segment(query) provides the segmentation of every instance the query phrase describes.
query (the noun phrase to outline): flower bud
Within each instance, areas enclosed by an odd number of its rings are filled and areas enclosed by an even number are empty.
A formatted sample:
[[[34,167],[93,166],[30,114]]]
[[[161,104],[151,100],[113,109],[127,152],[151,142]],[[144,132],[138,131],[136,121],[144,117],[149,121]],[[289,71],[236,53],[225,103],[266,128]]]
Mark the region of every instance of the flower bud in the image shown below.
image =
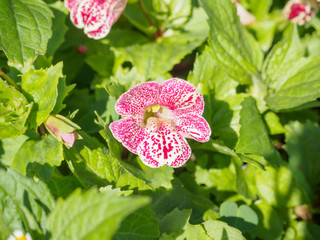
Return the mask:
[[[74,143],[77,139],[82,139],[82,137],[74,131],[80,129],[80,127],[74,123],[72,121],[61,115],[57,114],[58,115],[50,115],[49,117],[44,124],[49,133],[55,137],[59,142],[63,142],[68,148],[72,147]]]

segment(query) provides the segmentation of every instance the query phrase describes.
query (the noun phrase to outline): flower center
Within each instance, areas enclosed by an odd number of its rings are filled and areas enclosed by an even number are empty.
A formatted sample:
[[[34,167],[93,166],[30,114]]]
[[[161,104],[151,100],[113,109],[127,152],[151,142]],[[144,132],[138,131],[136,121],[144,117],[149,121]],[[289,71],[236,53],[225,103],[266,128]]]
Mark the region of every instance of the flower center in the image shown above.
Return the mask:
[[[143,120],[144,124],[147,124],[148,119],[152,117],[158,119],[159,121],[164,120],[171,120],[172,118],[172,113],[170,109],[169,108],[165,106],[160,106],[159,104],[155,104],[157,105],[150,106],[145,109],[144,118]]]
[[[26,236],[24,234],[22,237],[14,238],[17,240],[27,240]]]
[[[156,104],[157,105],[150,106],[146,108],[146,112],[148,112],[157,113],[160,109],[161,108],[160,105]]]

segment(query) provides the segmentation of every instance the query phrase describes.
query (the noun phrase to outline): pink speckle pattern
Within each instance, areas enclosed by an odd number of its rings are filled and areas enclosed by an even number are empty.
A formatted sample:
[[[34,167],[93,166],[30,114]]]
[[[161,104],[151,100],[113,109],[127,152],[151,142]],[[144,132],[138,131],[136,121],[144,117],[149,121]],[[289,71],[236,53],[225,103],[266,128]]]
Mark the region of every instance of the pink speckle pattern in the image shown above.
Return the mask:
[[[159,105],[166,106],[175,111],[176,115],[181,115],[190,113],[194,113],[202,115],[204,107],[204,103],[202,94],[195,93],[195,87],[191,84],[182,79],[174,78],[166,81],[162,84],[161,89],[161,93],[159,99]]]
[[[202,116],[204,106],[203,95],[195,92],[195,87],[183,79],[174,78],[165,81],[161,84],[154,82],[148,82],[137,85],[133,87],[128,91],[120,96],[116,103],[115,108],[119,114],[127,117],[111,123],[109,127],[116,139],[121,142],[131,152],[138,154],[143,163],[150,167],[160,167],[166,164],[175,168],[183,166],[191,155],[191,150],[185,138],[191,138],[204,143],[210,139],[211,131],[209,125]]]
[[[71,9],[75,7],[77,4],[78,6],[81,1],[82,0],[65,0],[64,2],[67,9]]]
[[[120,142],[130,151],[136,154],[137,154],[137,148],[139,144],[143,141],[146,136],[146,129],[145,129],[141,127],[136,123],[138,122],[136,118],[131,117],[127,117],[114,122],[112,122],[109,126],[110,130],[111,130],[115,138]]]
[[[109,33],[112,26],[117,20],[119,18],[127,3],[127,0],[65,0],[65,5],[70,12],[70,16],[71,20],[76,27],[81,29],[83,28],[85,33],[89,37],[95,39],[100,39],[105,37]]]
[[[115,108],[118,114],[125,116],[129,116],[142,114],[146,107],[154,105],[158,103],[158,99],[160,88],[160,84],[156,82],[148,82],[142,83],[137,85],[133,87],[127,92],[123,94],[119,98],[116,103]]]
[[[209,125],[205,119],[201,116],[193,114],[189,114],[187,115],[181,116],[174,119],[174,122],[178,131],[182,136],[193,139],[200,142],[205,142],[209,141],[211,133],[211,130]]]
[[[183,165],[189,158],[191,154],[191,150],[188,144],[184,138],[171,126],[171,124],[165,121],[163,121],[158,124],[161,125],[157,128],[152,128],[148,129],[148,135],[139,145],[137,151],[140,158],[147,166],[152,167],[158,167],[162,166],[166,164],[172,167],[179,167]]]

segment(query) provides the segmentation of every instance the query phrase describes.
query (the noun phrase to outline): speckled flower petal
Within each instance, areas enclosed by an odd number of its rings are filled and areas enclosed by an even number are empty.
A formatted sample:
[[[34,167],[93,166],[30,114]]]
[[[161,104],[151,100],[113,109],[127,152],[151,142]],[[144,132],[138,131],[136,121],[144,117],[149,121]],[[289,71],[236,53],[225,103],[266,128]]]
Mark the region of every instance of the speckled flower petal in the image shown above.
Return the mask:
[[[170,166],[175,168],[180,167],[186,163],[189,158],[191,154],[191,150],[187,142],[168,122],[164,121],[160,122],[155,121],[148,126],[148,136],[142,141],[138,147],[137,152],[139,156],[143,163],[150,167],[160,167],[166,164]]]
[[[183,137],[191,138],[197,141],[202,142],[206,142],[210,139],[211,131],[210,127],[206,120],[202,117],[198,115],[193,114],[189,114],[187,115],[181,116],[174,119],[175,125],[176,123],[176,128]]]
[[[161,85],[161,89],[159,101],[159,104],[165,106],[169,107],[177,116],[186,114],[191,113],[202,115],[204,107],[203,95],[199,93],[195,93],[195,87],[191,84],[184,80],[176,78],[174,78],[166,81]]]
[[[114,18],[110,17],[106,19],[105,18],[104,24],[99,27],[98,29],[92,29],[85,27],[84,30],[85,34],[89,37],[97,40],[100,39],[101,39],[107,36],[111,29],[112,23]]]
[[[115,110],[116,110],[118,114],[126,116],[139,115],[143,114],[146,107],[154,105],[158,103],[159,93],[160,87],[159,83],[155,82],[145,82],[130,88],[130,90],[121,95],[117,102],[115,106]]]
[[[107,11],[104,6],[103,1],[83,0],[79,5],[78,7],[73,10],[76,12],[75,17],[76,18],[74,22],[78,28],[85,28],[87,32],[89,31],[98,29],[99,27],[103,25],[103,21],[106,19]]]
[[[64,3],[67,9],[70,11],[77,5],[82,1],[84,0],[64,0]]]
[[[126,5],[127,1],[125,0],[84,0],[70,1],[65,3],[67,7],[70,11],[71,20],[77,28],[84,28],[84,32],[91,38],[96,39],[100,39],[105,37],[109,33],[113,23],[119,18]]]
[[[123,146],[125,147],[130,151],[136,154],[137,154],[137,148],[139,144],[143,141],[146,136],[146,132],[145,129],[140,127],[137,123],[137,119],[132,117],[128,117],[116,121],[111,123],[109,127],[114,137],[120,142],[122,142]]]
[[[127,2],[127,0],[109,0],[110,4],[110,11],[112,12],[113,18],[113,23],[116,22],[124,10],[126,6]]]

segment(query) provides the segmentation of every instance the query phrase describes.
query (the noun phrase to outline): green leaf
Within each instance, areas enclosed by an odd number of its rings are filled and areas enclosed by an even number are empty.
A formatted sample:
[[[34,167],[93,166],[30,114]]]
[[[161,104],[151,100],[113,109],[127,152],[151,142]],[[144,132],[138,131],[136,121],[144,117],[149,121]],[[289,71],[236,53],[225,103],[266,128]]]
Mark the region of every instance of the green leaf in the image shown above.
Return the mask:
[[[270,48],[272,46],[275,35],[278,25],[279,24],[275,21],[271,20],[267,20],[263,21],[259,21],[254,24],[249,28],[253,30],[258,41],[260,45],[260,48],[265,52],[267,52]],[[254,0],[252,1],[257,1],[255,0]]]
[[[71,194],[76,188],[80,188],[82,186],[81,184],[74,175],[68,175],[66,176],[62,175],[58,169],[55,169],[50,179],[47,183],[47,185],[50,190],[52,194],[55,198],[62,197],[60,198],[65,198]]]
[[[197,193],[190,192],[179,180],[180,179],[175,178],[172,182],[172,189],[168,189],[156,192],[153,192],[152,196],[153,202],[152,200],[151,208],[156,214],[157,218],[163,218],[167,214],[174,210],[175,208],[182,209],[192,209],[192,213],[190,219],[190,223],[195,224],[202,222],[202,217],[205,211],[209,209],[213,206],[213,203],[204,195]]]
[[[106,88],[107,91],[109,95],[113,97],[114,99],[118,99],[124,92],[128,90],[133,86],[138,84],[144,82],[144,76],[140,75],[137,71],[137,67],[132,67],[131,69],[125,68],[121,68],[119,67],[114,75],[109,78],[103,79],[102,80],[100,85]]]
[[[181,211],[176,208],[175,209],[165,216],[160,222],[160,227],[161,233],[165,233],[162,235],[165,236],[164,234],[169,235],[174,239],[182,240],[186,239],[187,240],[208,240],[210,239],[200,224],[196,225],[193,225],[189,223],[189,219],[191,214],[191,209],[185,209],[181,210]]]
[[[213,239],[209,237],[201,224],[194,225],[194,224],[187,223],[183,229],[184,230],[183,234],[176,238],[178,240],[208,240]]]
[[[209,27],[206,21],[207,20],[207,16],[203,8],[193,6],[192,14],[189,21],[187,22],[177,29],[170,29],[165,35],[168,33],[170,37],[175,39],[178,41],[191,41],[204,40],[208,38],[209,32]],[[172,35],[168,32],[170,32],[172,31]]]
[[[265,125],[257,108],[255,100],[251,97],[246,97],[242,103],[241,102],[242,108],[240,114],[240,123],[241,127],[240,130],[240,134],[238,143],[236,147],[236,152],[244,154],[254,154],[259,156],[263,156],[269,163],[278,165],[282,162],[281,158],[279,154],[272,145]],[[264,165],[264,161],[261,161],[261,164]],[[259,161],[259,158],[254,159]]]
[[[252,231],[252,235],[266,240],[280,239],[283,230],[282,221],[277,211],[271,206],[264,203],[260,201],[261,202],[256,202],[252,207],[257,214],[258,216],[259,221],[258,222],[258,226]]]
[[[21,146],[28,138],[26,135],[20,135],[15,138],[11,138],[0,140],[0,144],[1,148],[0,153],[0,163],[6,166],[10,166],[16,154]]]
[[[320,97],[320,72],[319,68],[320,60],[320,56],[313,57],[296,59],[295,63],[291,67],[288,71],[289,73],[284,78],[278,77],[285,80],[281,83],[282,82],[277,83],[277,87],[274,89],[270,89],[269,93],[266,99],[267,103],[271,109],[273,109],[276,111],[293,108],[314,100]]]
[[[222,168],[216,168],[204,169],[197,166],[195,173],[195,178],[197,183],[200,184],[205,184],[208,188],[213,190],[217,195],[219,192],[226,191],[236,191],[236,182],[237,182],[236,178],[236,174],[234,166],[231,163],[229,166]]]
[[[248,206],[243,204],[238,208],[237,204],[231,201],[224,201],[220,206],[220,215],[223,216],[219,219],[225,222],[229,225],[238,229],[243,233],[250,231],[256,227],[258,223],[258,217],[256,213]]]
[[[222,141],[216,140],[212,140],[211,138],[208,142],[204,143],[196,143],[192,145],[194,149],[199,149],[211,151],[217,152],[225,155],[232,156],[236,157],[237,155],[234,151],[223,144]]]
[[[35,103],[29,119],[32,127],[35,128],[45,121],[54,108],[57,100],[58,94],[58,89],[57,89],[59,78],[62,77],[62,70],[63,64],[61,62],[47,69],[36,70],[32,70],[22,75],[22,88],[24,93],[27,97],[29,101],[33,101]]]
[[[196,57],[194,65],[193,70],[188,76],[188,80],[194,85],[199,87],[202,94],[206,95],[210,98],[210,89],[214,90],[214,98],[221,100],[226,99],[229,97],[236,95],[236,88],[239,84],[228,76],[218,65],[211,52],[209,48],[206,48],[201,54]]]
[[[259,71],[262,65],[263,55],[256,40],[245,29],[242,25],[236,12],[235,4],[228,0],[201,0],[200,2],[207,13],[209,18],[210,34],[209,45],[212,50],[212,53],[217,62],[233,79],[243,84],[251,84],[251,75],[255,76],[259,79]]]
[[[31,163],[38,163],[42,165],[47,164],[51,166],[59,166],[63,158],[63,144],[58,142],[53,136],[48,135],[40,140],[29,140],[23,143],[16,155],[11,166],[13,169],[22,174],[26,174],[29,164],[32,165]]]
[[[159,168],[151,168],[147,166],[138,158],[138,162],[139,166],[143,172],[144,173],[144,177],[148,180],[148,185],[149,185],[154,189],[156,189],[160,187],[170,188],[172,187],[171,182],[171,180],[175,177],[173,176],[174,170],[171,166],[165,165]]]
[[[59,80],[57,88],[58,90],[58,94],[55,106],[53,110],[52,109],[52,114],[55,114],[60,113],[61,109],[62,111],[66,106],[67,105],[63,104],[64,99],[68,96],[69,92],[73,90],[74,89],[76,85],[74,84],[68,85],[67,87],[66,82],[66,78],[64,77],[60,77]]]
[[[112,75],[112,71],[114,60],[113,52],[111,51],[107,51],[109,52],[98,52],[97,54],[93,54],[89,55],[86,59],[86,63],[100,75],[100,76],[109,77]]]
[[[175,209],[162,218],[159,224],[161,233],[164,233],[169,234],[173,233],[173,236],[176,237],[180,235],[183,231],[183,227],[188,223],[190,215],[191,215],[191,210],[189,209],[184,209],[180,211],[179,209],[175,208]]]
[[[147,79],[154,79],[160,75],[165,73],[172,69],[174,65],[178,63],[182,60],[184,56],[192,52],[193,49],[200,45],[202,41],[194,41],[186,43],[184,42],[177,42],[177,39],[173,40],[163,39],[163,41],[158,40],[157,42],[148,43],[142,45],[138,44],[123,48],[118,48],[114,50],[120,53],[124,60],[129,61],[137,68],[138,73],[145,77]],[[160,52],[164,54],[159,55]]]
[[[268,111],[268,112],[264,114],[264,119],[269,129],[271,135],[282,134],[285,132],[285,129],[282,124],[278,115],[275,113],[271,111]]]
[[[155,9],[157,20],[161,23],[159,23],[161,28],[164,29],[172,27],[172,28],[176,28],[185,23],[188,19],[191,14],[192,8],[191,0],[182,1],[178,0],[154,0],[153,3],[154,11]]]
[[[155,213],[151,211],[149,207],[144,208],[140,209],[131,214],[123,220],[118,230],[112,239],[117,240],[137,239],[146,240],[159,239],[159,223],[155,217]]]
[[[263,65],[263,75],[267,84],[269,88],[277,89],[284,84],[288,76],[292,75],[292,67],[299,59],[303,57],[304,50],[300,41],[297,29],[296,27],[290,27],[289,30],[288,36],[274,46],[268,55]]]
[[[300,123],[296,121],[286,125],[286,133],[285,131],[286,143],[285,148],[289,156],[289,167],[295,171],[302,172],[306,179],[311,189],[315,189],[315,188],[320,181],[320,164],[318,160],[320,157],[319,148],[320,150],[320,145],[319,141],[320,137],[320,128],[315,124],[309,121],[304,124]]]
[[[320,42],[319,33],[314,32],[313,34],[307,35],[302,39],[302,43],[304,44],[307,50],[308,56],[316,56],[320,55]]]
[[[126,8],[123,13],[126,18],[130,21],[130,23],[143,32],[149,35],[155,34],[156,30],[155,26],[151,26],[147,18],[138,3],[136,2],[133,3],[129,2],[126,7]],[[151,7],[152,2],[150,1],[143,0],[142,3],[143,6],[149,13],[151,9],[152,11],[152,5]],[[150,18],[153,20],[154,22],[154,18]]]
[[[256,18],[259,19],[263,18],[268,12],[272,4],[272,0],[247,0],[249,3],[250,4],[249,9],[250,12],[255,15]]]
[[[214,136],[219,138],[220,143],[222,140],[224,144],[230,148],[234,147],[238,139],[238,135],[240,127],[239,123],[241,106],[242,99],[248,95],[242,93],[237,95],[236,88],[238,87],[239,83],[235,81],[225,73],[222,68],[218,66],[209,49],[205,49],[202,54],[196,57],[193,71],[188,76],[188,81],[195,85],[204,96],[205,104],[204,116],[214,131]],[[202,145],[210,145],[206,143]]]
[[[11,233],[11,232],[7,224],[4,219],[2,212],[4,211],[0,210],[0,238],[3,239],[7,239]],[[11,223],[15,221],[10,221]],[[3,197],[0,199],[4,199]]]
[[[93,185],[104,186],[109,184],[113,184],[118,187],[126,187],[130,189],[138,188],[140,190],[150,190],[151,188],[148,181],[145,177],[143,171],[140,170],[116,158],[114,154],[100,143],[94,138],[89,136],[83,132],[79,132],[83,139],[76,141],[73,147],[64,151],[66,159],[70,168],[84,186],[89,187]]]
[[[320,226],[310,221],[300,221],[299,223],[298,221],[294,227],[294,236],[291,237],[293,238],[284,238],[285,240],[289,240],[293,239],[298,240],[312,240],[320,238]]]
[[[119,227],[121,222],[127,215],[144,206],[149,202],[147,197],[120,197],[115,193],[111,192],[98,193],[96,189],[92,189],[82,194],[81,191],[76,191],[65,200],[60,199],[57,203],[55,208],[49,216],[47,225],[48,229],[51,233],[51,239],[68,239],[72,240],[85,239],[111,239],[113,235]]]
[[[30,113],[32,107],[32,103],[29,104],[27,100],[21,92],[17,91],[14,87],[7,85],[0,77],[0,139],[8,138],[12,138],[24,133],[26,129],[25,126],[26,121]]]
[[[215,239],[226,240],[245,240],[241,233],[238,229],[231,227],[227,224],[221,221],[215,220],[210,220],[203,223],[206,231],[209,236]]]
[[[68,29],[68,28],[65,23],[66,17],[67,19],[68,13],[64,11],[60,9],[65,9],[64,4],[63,2],[58,1],[53,4],[50,5],[54,15],[52,27],[52,36],[48,42],[47,53],[46,51],[46,56],[53,56],[55,52],[64,41],[65,40],[64,36]]]
[[[289,168],[283,165],[278,168],[267,166],[265,171],[258,169],[256,171],[256,176],[257,188],[258,195],[266,202],[271,205],[279,207],[291,207],[303,204],[307,202],[306,197],[303,191],[299,186],[292,173]]]
[[[316,56],[305,58],[303,57],[304,51],[298,35],[297,28],[292,28],[290,32],[288,38],[287,38],[275,45],[267,57],[263,68],[264,76],[269,89],[268,90],[268,96],[266,97],[266,101],[270,108],[276,111],[293,108],[314,100],[320,96],[320,72],[318,67],[320,63],[320,56]]]
[[[8,58],[14,65],[14,66],[21,67],[32,64],[38,54],[45,54],[48,41],[52,33],[51,29],[52,23],[52,12],[44,2],[40,0],[2,0],[0,4],[0,47],[6,54]]]
[[[7,203],[5,201],[0,204],[0,212],[3,205],[4,207],[2,211],[4,219],[7,223],[10,223],[9,219],[15,219],[15,221],[22,221],[29,232],[36,231],[46,233],[46,228],[47,214],[54,206],[54,201],[46,185],[40,181],[36,182],[21,175],[11,170],[6,171],[0,170],[0,195],[2,195],[1,199],[8,200]],[[13,213],[7,212],[14,209],[15,215],[10,215]],[[17,227],[17,222],[9,227]],[[18,229],[11,229],[12,231]],[[42,229],[39,228],[39,224]],[[6,204],[9,204],[7,207]]]

